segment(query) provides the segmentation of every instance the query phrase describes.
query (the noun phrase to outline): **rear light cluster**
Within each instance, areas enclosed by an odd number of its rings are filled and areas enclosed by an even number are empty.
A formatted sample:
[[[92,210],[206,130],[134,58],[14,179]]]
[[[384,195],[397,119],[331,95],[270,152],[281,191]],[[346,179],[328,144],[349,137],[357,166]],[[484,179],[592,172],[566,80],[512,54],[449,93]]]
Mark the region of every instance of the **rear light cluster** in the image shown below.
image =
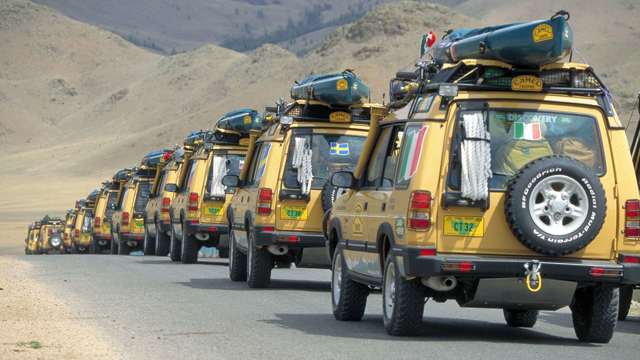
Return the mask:
[[[74,235],[75,237],[79,237],[80,235],[80,230],[78,229],[74,229]]]
[[[621,257],[620,262],[624,264],[640,264],[640,256],[621,255]]]
[[[408,217],[408,228],[413,230],[424,231],[428,230],[431,226],[431,207],[432,197],[430,192],[426,191],[416,191],[412,192],[409,204]]]
[[[165,196],[162,200],[161,211],[163,213],[169,213],[169,209],[171,201],[170,198],[166,197]]]
[[[189,194],[188,205],[188,211],[193,212],[199,211],[198,210],[199,194],[194,192],[193,192]]]
[[[128,226],[130,221],[130,214],[127,212],[123,212],[122,215],[121,222],[122,226]]]
[[[627,200],[625,204],[625,227],[624,229],[625,237],[632,238],[640,238],[640,200]]]
[[[94,220],[94,227],[100,227],[101,225],[101,218],[99,217],[95,217]]]
[[[443,263],[441,266],[442,271],[449,272],[471,272],[476,270],[476,267],[474,263],[470,262],[453,262],[449,263]]]
[[[271,211],[271,206],[273,195],[272,189],[267,188],[260,188],[259,191],[257,206],[257,213],[260,215],[270,215]]]
[[[590,275],[593,277],[618,277],[622,276],[621,271],[618,269],[610,269],[599,267],[594,267],[590,269]]]

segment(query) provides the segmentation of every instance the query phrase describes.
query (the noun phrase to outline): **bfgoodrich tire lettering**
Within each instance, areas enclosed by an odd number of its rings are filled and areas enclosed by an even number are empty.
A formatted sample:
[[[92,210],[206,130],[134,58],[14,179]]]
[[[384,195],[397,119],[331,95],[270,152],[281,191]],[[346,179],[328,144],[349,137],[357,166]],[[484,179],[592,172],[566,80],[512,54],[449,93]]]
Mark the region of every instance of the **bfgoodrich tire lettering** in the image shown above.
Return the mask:
[[[563,156],[550,156],[533,161],[524,167],[510,182],[507,191],[505,210],[506,218],[514,235],[527,247],[543,255],[560,256],[575,252],[585,247],[596,237],[603,225],[606,214],[606,198],[601,182],[591,169],[574,159]],[[555,233],[553,229],[561,229]],[[544,226],[548,222],[550,226]]]

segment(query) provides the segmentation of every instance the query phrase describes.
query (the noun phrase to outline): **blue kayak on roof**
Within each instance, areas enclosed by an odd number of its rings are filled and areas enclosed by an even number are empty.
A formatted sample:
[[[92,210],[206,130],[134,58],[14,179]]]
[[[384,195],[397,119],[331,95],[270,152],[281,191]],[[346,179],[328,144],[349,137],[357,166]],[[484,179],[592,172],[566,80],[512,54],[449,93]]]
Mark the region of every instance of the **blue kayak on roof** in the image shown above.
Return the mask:
[[[466,59],[480,59],[497,60],[521,67],[536,68],[546,64],[557,62],[571,53],[573,42],[573,33],[568,23],[569,15],[566,11],[560,11],[550,19],[523,23],[515,23],[476,29],[457,29],[448,33],[434,48],[434,58],[437,63],[453,63]]]
[[[262,116],[255,110],[247,108],[245,109],[240,109],[226,113],[217,121],[216,126],[219,129],[233,131],[243,135],[249,134],[251,130],[260,130],[262,126]]]
[[[339,73],[320,75],[313,75],[306,78],[291,88],[291,97],[295,100],[315,100],[338,106],[347,106],[362,102],[369,97],[369,88],[356,74],[351,71],[347,70]]]

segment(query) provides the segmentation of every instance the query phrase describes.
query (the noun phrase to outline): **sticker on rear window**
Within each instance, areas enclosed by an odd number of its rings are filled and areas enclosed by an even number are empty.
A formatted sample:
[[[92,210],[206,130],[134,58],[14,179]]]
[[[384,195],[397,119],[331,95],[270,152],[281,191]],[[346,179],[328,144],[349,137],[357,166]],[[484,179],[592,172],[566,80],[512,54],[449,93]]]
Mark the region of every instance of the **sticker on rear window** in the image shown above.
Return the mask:
[[[536,141],[542,139],[541,126],[539,122],[526,123],[522,122],[514,122],[514,139],[519,140],[529,140]]]
[[[349,143],[331,142],[330,143],[330,155],[337,156],[349,156],[350,152]]]

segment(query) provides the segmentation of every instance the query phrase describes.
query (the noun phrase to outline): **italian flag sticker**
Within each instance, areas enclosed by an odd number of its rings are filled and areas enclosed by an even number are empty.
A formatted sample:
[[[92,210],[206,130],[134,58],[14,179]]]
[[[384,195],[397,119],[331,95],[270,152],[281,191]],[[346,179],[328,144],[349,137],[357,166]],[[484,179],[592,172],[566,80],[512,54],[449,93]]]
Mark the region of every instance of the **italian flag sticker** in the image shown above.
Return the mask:
[[[537,122],[531,123],[515,122],[514,127],[514,139],[525,140],[540,140],[542,137],[541,132],[541,128],[540,123]]]
[[[425,137],[427,133],[428,127],[424,126],[417,131],[409,131],[405,140],[405,147],[402,158],[400,171],[401,179],[405,181],[411,179],[416,173],[421,155]]]

